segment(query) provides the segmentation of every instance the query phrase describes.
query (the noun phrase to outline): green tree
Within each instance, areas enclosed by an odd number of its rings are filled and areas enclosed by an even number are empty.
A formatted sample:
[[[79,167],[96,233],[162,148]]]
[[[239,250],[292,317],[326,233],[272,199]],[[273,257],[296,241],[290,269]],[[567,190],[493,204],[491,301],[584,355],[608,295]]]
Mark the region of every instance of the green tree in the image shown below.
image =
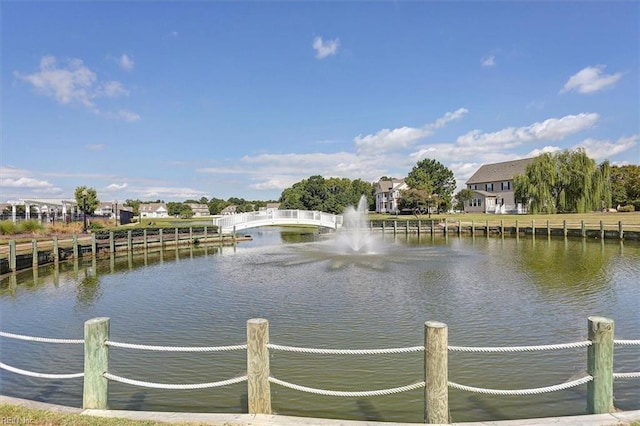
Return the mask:
[[[466,205],[468,201],[472,200],[474,197],[474,191],[470,189],[461,189],[456,195],[455,197],[457,202],[455,207],[459,210],[464,210],[464,206]]]
[[[612,200],[612,206],[619,206],[634,205],[636,210],[640,210],[640,166],[636,165],[625,165],[623,166],[613,166],[610,168]]]
[[[433,202],[432,193],[425,189],[420,189],[410,188],[405,190],[401,191],[401,196],[398,202],[398,208],[401,210],[409,210],[417,214],[423,214],[429,211],[428,209]]]
[[[230,203],[222,199],[216,198],[211,198],[207,204],[209,209],[210,214],[215,215],[219,215],[223,209],[229,205],[230,205]]]
[[[100,202],[97,197],[97,193],[95,189],[84,186],[76,187],[74,194],[75,200],[80,209],[83,213],[91,215],[99,208]]]
[[[139,215],[139,207],[142,202],[142,201],[138,199],[134,200],[130,199],[126,199],[124,205],[132,208],[133,210],[133,214],[135,215]]]
[[[514,192],[517,201],[529,202],[529,211],[534,214],[542,212],[552,213],[561,212],[574,212],[583,213],[611,206],[610,166],[607,161],[599,166],[590,158],[586,154],[585,149],[578,149],[573,151],[568,150],[557,153],[545,153],[535,158],[527,167],[525,174],[514,177]]]
[[[452,171],[438,161],[431,159],[425,159],[418,162],[409,173],[405,181],[409,188],[427,191],[431,195],[438,199],[438,209],[448,209],[451,205],[452,197],[456,187],[455,177]]]

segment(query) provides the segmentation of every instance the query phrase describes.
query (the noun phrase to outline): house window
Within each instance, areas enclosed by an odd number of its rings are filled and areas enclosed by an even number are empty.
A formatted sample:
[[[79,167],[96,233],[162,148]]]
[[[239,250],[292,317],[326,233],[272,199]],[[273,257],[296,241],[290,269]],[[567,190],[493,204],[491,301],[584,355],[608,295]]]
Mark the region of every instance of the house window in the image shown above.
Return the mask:
[[[509,181],[505,181],[507,182],[502,182],[501,187],[501,188],[503,191],[507,191],[511,189],[511,182]]]
[[[485,190],[489,192],[492,192],[493,190],[493,183],[488,183],[486,184],[485,185]]]

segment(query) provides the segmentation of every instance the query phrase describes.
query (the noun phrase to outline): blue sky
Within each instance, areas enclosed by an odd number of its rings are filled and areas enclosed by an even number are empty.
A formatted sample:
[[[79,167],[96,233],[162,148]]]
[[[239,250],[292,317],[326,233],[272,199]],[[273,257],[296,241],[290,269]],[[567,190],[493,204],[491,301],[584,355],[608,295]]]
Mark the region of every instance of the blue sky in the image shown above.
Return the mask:
[[[382,176],[403,177],[423,158],[434,158],[453,170],[460,188],[481,164],[529,157],[541,152],[584,147],[597,162],[607,159],[616,164],[640,164],[640,2],[434,2],[398,1],[362,2],[68,1],[4,1],[0,5],[1,115],[0,200],[72,197],[76,186],[94,187],[102,201],[131,199],[177,201],[199,197],[277,199],[285,187],[314,174],[375,181]]]

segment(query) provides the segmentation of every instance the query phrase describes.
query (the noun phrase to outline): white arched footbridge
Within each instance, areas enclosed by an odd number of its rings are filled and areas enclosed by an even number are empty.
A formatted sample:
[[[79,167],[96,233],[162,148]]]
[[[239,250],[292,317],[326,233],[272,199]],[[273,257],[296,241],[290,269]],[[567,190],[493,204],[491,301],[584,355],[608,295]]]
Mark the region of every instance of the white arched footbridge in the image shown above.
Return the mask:
[[[224,233],[250,228],[265,226],[290,225],[307,225],[325,227],[335,229],[342,227],[342,216],[318,211],[296,210],[273,210],[262,212],[248,212],[229,215],[214,219],[213,222]]]

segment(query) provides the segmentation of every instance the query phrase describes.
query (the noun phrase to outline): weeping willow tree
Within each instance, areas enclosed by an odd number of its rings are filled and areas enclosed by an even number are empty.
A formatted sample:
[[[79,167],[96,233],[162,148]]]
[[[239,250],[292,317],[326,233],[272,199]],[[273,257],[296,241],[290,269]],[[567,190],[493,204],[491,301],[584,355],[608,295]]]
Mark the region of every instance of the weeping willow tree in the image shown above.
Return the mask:
[[[516,200],[528,203],[530,213],[541,213],[574,212],[581,213],[611,207],[610,164],[606,161],[598,166],[594,160],[588,157],[582,148],[572,151],[564,151],[557,153],[545,153],[535,158],[527,168],[525,174],[514,177],[514,189]]]

